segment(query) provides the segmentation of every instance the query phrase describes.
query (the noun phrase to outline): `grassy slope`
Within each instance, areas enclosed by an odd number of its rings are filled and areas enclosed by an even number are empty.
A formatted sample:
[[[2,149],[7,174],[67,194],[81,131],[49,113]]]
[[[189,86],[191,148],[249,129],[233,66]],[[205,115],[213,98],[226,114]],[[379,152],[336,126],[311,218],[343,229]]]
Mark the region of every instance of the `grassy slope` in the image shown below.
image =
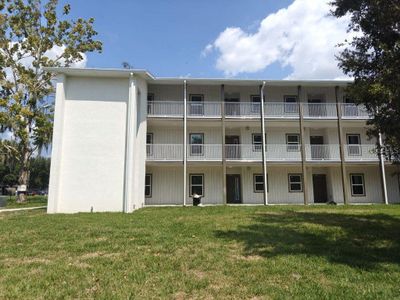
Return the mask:
[[[45,215],[43,211],[36,211],[0,214],[0,298],[98,298],[102,299],[121,298],[234,298],[238,299],[261,298],[306,298],[310,299],[333,298],[384,299],[400,297],[400,206],[370,206],[366,207],[217,207],[195,208],[146,208],[129,215],[109,214]]]

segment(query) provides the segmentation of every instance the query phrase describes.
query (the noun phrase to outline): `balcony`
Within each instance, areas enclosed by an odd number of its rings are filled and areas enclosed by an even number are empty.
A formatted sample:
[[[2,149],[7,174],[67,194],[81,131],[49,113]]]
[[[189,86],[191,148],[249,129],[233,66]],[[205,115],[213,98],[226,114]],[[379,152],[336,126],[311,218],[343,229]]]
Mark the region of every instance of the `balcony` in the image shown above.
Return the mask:
[[[305,103],[301,105],[303,105],[303,111],[305,120],[306,119],[336,119],[337,117],[337,108],[335,103]]]
[[[312,145],[307,144],[305,148],[306,152],[306,157],[307,161],[340,161],[340,152],[339,145],[335,144]]]
[[[190,161],[222,161],[222,145],[220,144],[201,144],[203,145],[198,144],[194,145],[188,145],[187,148],[187,160]]]
[[[149,117],[172,118],[183,118],[184,110],[184,106],[183,101],[153,101],[148,103],[147,113]],[[252,118],[260,118],[261,114],[261,108],[260,103],[244,102],[224,102],[226,118],[241,118],[245,119]],[[221,118],[222,112],[222,103],[218,101],[210,101],[206,102],[187,102],[187,118]],[[266,102],[264,105],[265,118],[278,119],[299,119],[299,107],[298,103],[271,102]],[[337,109],[335,103],[302,103],[303,111],[305,119],[337,119]],[[370,118],[364,106],[352,104],[341,104],[342,119],[364,120]]]
[[[341,108],[342,116],[343,119],[369,119],[370,117],[364,105],[346,104],[341,104]]]
[[[349,162],[374,161],[378,161],[379,160],[378,156],[376,152],[376,147],[373,143],[369,145],[346,145],[345,148],[345,160]]]
[[[262,149],[261,145],[243,144],[225,145],[225,156],[227,161],[262,161]],[[266,144],[266,160],[270,162],[288,162],[301,161],[300,145],[273,144]]]
[[[146,147],[147,160],[150,161],[183,161],[183,145],[179,144],[147,144]]]

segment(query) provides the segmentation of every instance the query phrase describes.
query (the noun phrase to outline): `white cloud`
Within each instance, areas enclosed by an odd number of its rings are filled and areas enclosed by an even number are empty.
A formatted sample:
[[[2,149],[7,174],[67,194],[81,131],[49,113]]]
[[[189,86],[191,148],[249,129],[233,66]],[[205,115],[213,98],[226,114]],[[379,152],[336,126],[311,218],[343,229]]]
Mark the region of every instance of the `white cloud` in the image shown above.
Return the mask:
[[[204,57],[205,57],[213,51],[214,47],[212,44],[208,44],[203,50],[201,53],[201,56]]]
[[[267,16],[260,24],[258,29],[254,34],[248,33],[242,29],[237,27],[226,28],[213,43],[206,46],[202,53],[209,54],[213,48],[218,52],[216,68],[224,72],[226,76],[235,76],[241,73],[252,73],[261,71],[274,63],[280,63],[282,67],[289,67],[292,71],[288,78],[319,79],[336,79],[345,77],[343,73],[339,70],[335,56],[340,50],[336,45],[343,42],[351,36],[346,30],[349,18],[338,19],[329,15],[330,6],[326,1],[316,0],[295,0],[290,6]]]

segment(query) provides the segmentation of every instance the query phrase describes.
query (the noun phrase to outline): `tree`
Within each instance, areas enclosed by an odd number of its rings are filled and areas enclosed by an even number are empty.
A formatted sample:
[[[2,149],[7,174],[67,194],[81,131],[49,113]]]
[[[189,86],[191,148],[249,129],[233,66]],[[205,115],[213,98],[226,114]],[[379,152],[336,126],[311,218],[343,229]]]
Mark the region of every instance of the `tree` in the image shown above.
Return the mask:
[[[93,39],[97,34],[93,27],[94,18],[87,19],[67,20],[70,10],[70,5],[65,5],[60,16],[57,9],[58,0],[0,0],[0,123],[2,131],[9,131],[16,143],[16,147],[5,147],[9,155],[14,155],[20,166],[18,177],[18,184],[27,186],[29,178],[29,164],[33,155],[51,142],[52,134],[52,111],[45,108],[49,106],[46,96],[53,92],[53,75],[42,68],[49,67],[68,66],[82,60],[84,53],[96,51],[101,52],[102,43]],[[26,201],[26,196],[22,194],[18,197],[19,202]]]
[[[354,84],[349,87],[347,92],[356,102],[364,104],[373,117],[369,124],[373,125],[368,134],[376,136],[380,133],[383,133],[386,155],[395,160],[399,161],[400,155],[400,0],[334,0],[332,13],[337,17],[342,17],[349,14],[351,18],[348,30],[355,32],[355,37],[350,41],[346,41],[347,47],[339,56],[339,65],[346,74],[354,77]]]
[[[49,183],[50,169],[50,158],[38,157],[36,157],[31,159],[30,166],[30,174],[29,188],[32,189],[47,189]]]

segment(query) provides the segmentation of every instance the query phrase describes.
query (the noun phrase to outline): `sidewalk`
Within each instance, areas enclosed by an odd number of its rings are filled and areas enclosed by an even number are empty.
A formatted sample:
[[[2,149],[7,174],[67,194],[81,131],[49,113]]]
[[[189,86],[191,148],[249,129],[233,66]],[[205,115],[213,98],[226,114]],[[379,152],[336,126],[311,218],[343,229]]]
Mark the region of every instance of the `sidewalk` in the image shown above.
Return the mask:
[[[37,207],[33,207],[19,208],[18,208],[2,209],[4,208],[0,209],[0,213],[5,212],[21,211],[28,210],[32,210],[45,208],[48,206],[41,206]]]

